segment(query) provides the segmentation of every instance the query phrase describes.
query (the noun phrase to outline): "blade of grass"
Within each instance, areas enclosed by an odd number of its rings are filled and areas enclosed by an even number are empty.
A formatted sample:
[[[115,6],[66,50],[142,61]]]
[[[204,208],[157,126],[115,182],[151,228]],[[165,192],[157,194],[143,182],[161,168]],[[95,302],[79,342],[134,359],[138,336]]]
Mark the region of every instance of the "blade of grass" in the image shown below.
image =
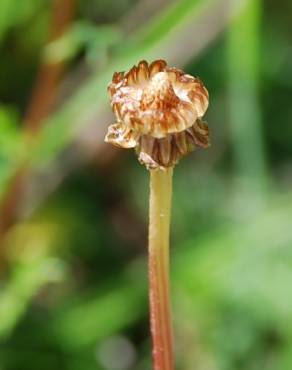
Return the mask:
[[[228,31],[227,46],[228,76],[230,128],[232,149],[234,154],[234,166],[236,175],[245,180],[262,190],[266,185],[267,178],[262,129],[261,116],[261,112],[259,100],[259,84],[261,41],[261,24],[262,0],[246,0],[242,10],[231,25]]]

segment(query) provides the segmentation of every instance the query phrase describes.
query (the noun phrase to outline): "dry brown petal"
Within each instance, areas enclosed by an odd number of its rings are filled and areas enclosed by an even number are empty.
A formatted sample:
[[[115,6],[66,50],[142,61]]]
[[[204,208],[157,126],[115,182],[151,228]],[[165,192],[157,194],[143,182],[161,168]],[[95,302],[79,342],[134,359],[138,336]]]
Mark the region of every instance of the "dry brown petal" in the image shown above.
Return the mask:
[[[140,135],[128,127],[120,123],[119,123],[114,124],[109,126],[107,134],[105,138],[105,142],[110,143],[118,147],[128,149],[137,147],[139,136]]]
[[[147,167],[147,169],[152,169],[172,167],[183,157],[194,150],[197,147],[207,148],[210,145],[209,140],[209,131],[206,123],[198,119],[192,127],[180,133],[171,134],[164,138],[155,138],[149,135],[141,135],[136,151],[137,152],[139,161]]]

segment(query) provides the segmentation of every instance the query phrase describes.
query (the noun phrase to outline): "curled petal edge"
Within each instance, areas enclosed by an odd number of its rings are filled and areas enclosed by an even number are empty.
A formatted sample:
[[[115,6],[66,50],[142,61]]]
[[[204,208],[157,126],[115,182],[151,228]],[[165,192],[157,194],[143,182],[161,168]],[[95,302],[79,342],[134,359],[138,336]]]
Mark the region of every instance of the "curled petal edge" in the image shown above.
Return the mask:
[[[116,123],[109,126],[108,129],[105,139],[105,142],[109,143],[117,147],[122,148],[129,149],[134,148],[137,146],[139,138],[140,135],[136,132],[134,131],[130,128],[121,123]]]

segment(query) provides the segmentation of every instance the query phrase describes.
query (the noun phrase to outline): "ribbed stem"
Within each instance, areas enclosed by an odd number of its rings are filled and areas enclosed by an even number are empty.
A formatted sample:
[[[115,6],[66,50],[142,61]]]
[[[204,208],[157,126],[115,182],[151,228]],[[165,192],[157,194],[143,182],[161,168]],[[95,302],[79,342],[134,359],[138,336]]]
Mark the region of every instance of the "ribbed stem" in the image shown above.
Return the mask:
[[[170,301],[169,276],[169,240],[170,220],[172,189],[172,180],[173,168],[163,170],[154,170],[150,171],[150,199],[149,222],[149,288],[150,310],[150,321],[152,340],[152,349],[154,370],[174,370],[174,365],[173,344],[171,314]]]

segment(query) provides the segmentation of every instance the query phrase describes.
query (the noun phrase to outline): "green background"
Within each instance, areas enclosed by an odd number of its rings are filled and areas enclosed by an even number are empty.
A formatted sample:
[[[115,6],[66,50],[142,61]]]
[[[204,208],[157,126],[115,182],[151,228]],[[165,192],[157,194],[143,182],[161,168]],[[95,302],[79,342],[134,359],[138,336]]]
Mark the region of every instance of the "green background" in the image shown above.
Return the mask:
[[[147,270],[148,173],[138,162],[133,151],[118,150],[103,143],[107,125],[114,123],[106,88],[114,71],[125,70],[142,59],[165,58],[170,64],[202,79],[210,93],[210,106],[206,115],[211,133],[211,147],[207,150],[198,150],[181,161],[175,170],[171,238],[171,282],[177,370],[290,370],[292,366],[292,114],[292,3],[288,0],[176,0],[75,0],[0,0],[0,224],[10,223],[0,237],[0,370],[150,370],[151,364],[148,318]],[[43,115],[38,133],[29,129],[28,107],[36,109],[42,105],[32,94],[39,76],[44,65],[50,69],[57,65],[63,67],[54,90],[42,84],[38,95],[52,94],[52,105]],[[52,40],[51,36],[56,30],[52,14],[61,16],[68,6],[73,8],[73,16],[64,33]],[[14,193],[13,219],[5,208],[18,172],[25,168],[23,180]]]

